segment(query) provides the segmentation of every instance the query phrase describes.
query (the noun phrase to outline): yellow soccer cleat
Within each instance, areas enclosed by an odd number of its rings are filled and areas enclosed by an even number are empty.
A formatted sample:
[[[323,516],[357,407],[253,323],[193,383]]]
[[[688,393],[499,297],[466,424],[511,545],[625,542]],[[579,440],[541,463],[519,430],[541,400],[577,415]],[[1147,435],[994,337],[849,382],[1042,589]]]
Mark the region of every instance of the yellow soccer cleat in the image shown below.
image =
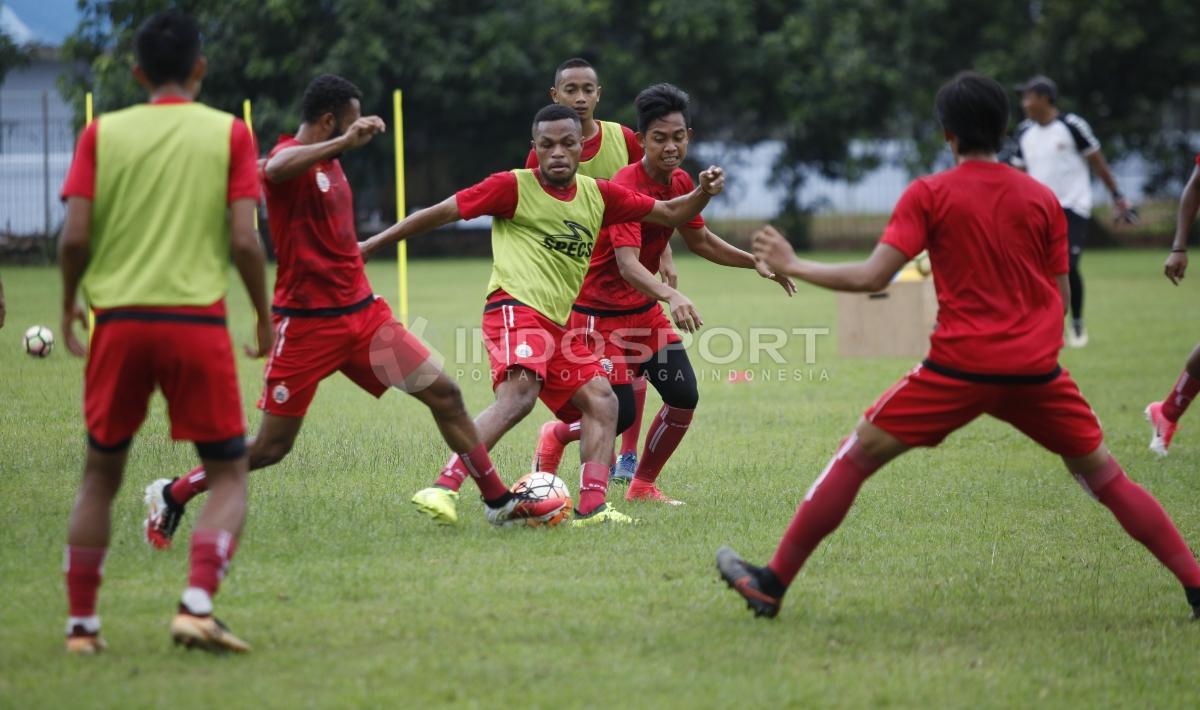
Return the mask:
[[[430,517],[435,523],[443,525],[450,525],[458,522],[457,511],[458,492],[437,486],[433,486],[419,491],[410,499],[420,512]]]
[[[636,524],[638,520],[620,512],[605,503],[586,516],[581,514],[576,510],[571,523],[573,527],[582,527],[612,523],[613,524]]]
[[[171,622],[171,635],[176,645],[182,645],[190,649],[196,648],[215,653],[230,651],[237,653],[245,653],[250,651],[249,645],[231,633],[221,621],[212,616],[196,616],[181,611]]]
[[[99,633],[88,633],[81,630],[77,630],[68,635],[66,639],[66,653],[74,655],[96,655],[103,651],[107,648],[107,644],[100,638]]]

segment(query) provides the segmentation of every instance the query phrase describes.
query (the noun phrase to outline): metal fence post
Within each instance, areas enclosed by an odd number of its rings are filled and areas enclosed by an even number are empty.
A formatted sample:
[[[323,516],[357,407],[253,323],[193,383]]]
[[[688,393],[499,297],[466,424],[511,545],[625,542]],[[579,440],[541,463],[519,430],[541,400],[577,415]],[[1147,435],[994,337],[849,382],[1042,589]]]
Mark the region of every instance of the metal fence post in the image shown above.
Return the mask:
[[[43,157],[43,193],[44,215],[44,235],[47,240],[51,238],[51,205],[50,201],[49,136],[48,95],[48,91],[43,91],[41,99],[42,119]]]

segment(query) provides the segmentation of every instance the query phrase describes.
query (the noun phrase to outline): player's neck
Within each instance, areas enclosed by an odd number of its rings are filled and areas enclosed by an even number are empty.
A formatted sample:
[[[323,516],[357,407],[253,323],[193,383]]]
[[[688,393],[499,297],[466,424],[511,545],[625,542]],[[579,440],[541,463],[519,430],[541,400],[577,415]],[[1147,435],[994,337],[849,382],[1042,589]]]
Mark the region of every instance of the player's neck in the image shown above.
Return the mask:
[[[594,138],[600,130],[599,123],[595,118],[589,118],[581,121],[582,134],[585,141]]]
[[[575,186],[576,180],[574,174],[566,184],[560,185],[554,183],[548,180],[543,174],[540,168],[537,168],[534,172],[539,182],[545,186],[557,190],[568,190]]]
[[[320,135],[321,129],[317,126],[307,123],[301,123],[294,137],[295,140],[303,144],[309,145],[322,142],[328,139]]]
[[[664,172],[660,170],[649,160],[649,156],[644,156],[641,161],[643,171],[653,180],[658,183],[665,185],[670,185],[673,171]]]
[[[1041,118],[1037,119],[1038,123],[1043,126],[1049,125],[1057,119],[1059,115],[1059,110],[1055,107],[1051,107]]]
[[[973,152],[965,154],[956,154],[956,162],[959,166],[968,161],[981,162],[998,163],[999,161],[997,153],[979,152]]]
[[[153,88],[150,94],[150,99],[151,103],[170,98],[181,98],[190,101],[194,99],[194,92],[189,90],[186,85],[175,82],[171,82]]]

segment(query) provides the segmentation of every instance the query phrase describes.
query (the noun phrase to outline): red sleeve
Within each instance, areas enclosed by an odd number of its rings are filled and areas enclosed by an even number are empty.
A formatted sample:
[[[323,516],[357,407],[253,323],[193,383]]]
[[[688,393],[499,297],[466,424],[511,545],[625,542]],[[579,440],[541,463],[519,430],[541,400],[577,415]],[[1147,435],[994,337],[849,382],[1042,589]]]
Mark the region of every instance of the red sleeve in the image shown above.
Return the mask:
[[[1198,154],[1196,158],[1196,162],[1199,167],[1200,165],[1200,154]]]
[[[531,149],[529,153],[525,164],[525,168],[530,169],[538,168],[539,165],[535,149]]]
[[[889,245],[897,249],[910,259],[926,249],[929,224],[928,216],[932,196],[927,186],[918,179],[906,189],[896,206],[886,227],[880,243]]]
[[[606,228],[609,239],[613,248],[629,247],[642,248],[641,227],[640,223],[634,222],[626,222],[624,223],[614,224]]]
[[[1056,198],[1051,197],[1046,206],[1050,215],[1050,225],[1048,260],[1051,274],[1056,276],[1069,273],[1068,227],[1064,211],[1060,206]]]
[[[461,218],[467,220],[484,215],[509,219],[514,216],[518,200],[518,187],[516,175],[511,172],[501,172],[493,174],[481,182],[456,193],[456,200]]]
[[[695,185],[689,174],[685,171],[677,169],[672,178],[674,183],[672,193],[675,196],[687,195],[695,189]],[[692,229],[702,229],[705,225],[702,215],[698,214],[694,218],[686,223],[685,226]]]
[[[644,155],[644,151],[642,147],[638,142],[634,131],[626,126],[622,125],[622,130],[626,144],[629,157],[629,164],[635,163],[642,159]]]
[[[69,197],[80,197],[95,201],[96,153],[97,121],[93,120],[84,130],[79,137],[72,162],[63,185],[60,197],[64,201]]]
[[[249,129],[243,121],[235,118],[232,125],[230,141],[230,155],[227,202],[231,203],[240,199],[252,199],[257,203],[261,198],[257,149]]]
[[[605,212],[603,220],[603,226],[607,226],[627,222],[639,222],[653,209],[655,202],[653,198],[632,191],[606,180],[601,179],[596,182],[605,203]]]

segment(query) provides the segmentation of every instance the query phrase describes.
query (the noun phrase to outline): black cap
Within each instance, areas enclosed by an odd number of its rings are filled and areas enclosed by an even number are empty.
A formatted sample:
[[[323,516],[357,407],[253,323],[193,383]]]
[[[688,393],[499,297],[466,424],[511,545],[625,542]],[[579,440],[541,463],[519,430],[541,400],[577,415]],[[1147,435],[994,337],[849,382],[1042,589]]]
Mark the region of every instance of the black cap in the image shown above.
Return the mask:
[[[1017,91],[1022,93],[1030,91],[1036,92],[1047,96],[1053,100],[1057,98],[1057,86],[1055,82],[1047,76],[1041,75],[1037,75],[1032,77],[1025,82],[1014,87]]]

